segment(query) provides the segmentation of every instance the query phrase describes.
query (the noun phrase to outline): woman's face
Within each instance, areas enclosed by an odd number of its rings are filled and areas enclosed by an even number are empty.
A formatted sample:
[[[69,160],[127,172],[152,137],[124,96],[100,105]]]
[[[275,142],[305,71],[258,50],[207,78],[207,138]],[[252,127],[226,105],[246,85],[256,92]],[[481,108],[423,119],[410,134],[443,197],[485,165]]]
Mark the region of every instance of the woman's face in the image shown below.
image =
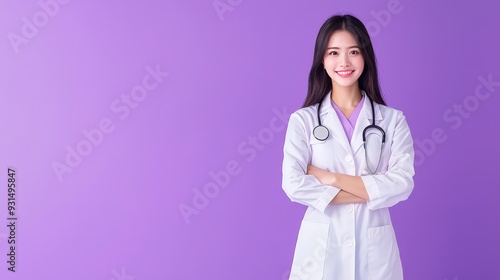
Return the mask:
[[[334,88],[338,86],[345,87],[358,86],[357,81],[364,69],[364,60],[360,52],[360,49],[353,35],[348,31],[344,30],[340,30],[333,33],[330,38],[327,47],[326,52],[324,55],[323,62],[325,69],[332,80],[332,84]]]

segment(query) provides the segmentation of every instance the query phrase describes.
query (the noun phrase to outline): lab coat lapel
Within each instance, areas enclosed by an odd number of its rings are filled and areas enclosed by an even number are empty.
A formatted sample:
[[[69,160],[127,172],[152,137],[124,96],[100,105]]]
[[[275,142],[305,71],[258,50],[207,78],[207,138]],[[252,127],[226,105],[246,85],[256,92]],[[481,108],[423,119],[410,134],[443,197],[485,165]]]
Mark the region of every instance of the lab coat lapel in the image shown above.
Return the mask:
[[[361,92],[365,95],[364,103],[359,115],[353,132],[353,136],[351,140],[351,146],[354,154],[356,154],[363,144],[363,131],[368,125],[372,124],[372,110],[370,100],[366,95],[364,91]],[[382,121],[383,117],[381,113],[380,108],[378,104],[374,102],[375,116],[375,123],[380,126],[380,121]]]
[[[352,150],[349,143],[339,118],[337,114],[332,106],[331,101],[331,90],[330,93],[326,95],[322,102],[320,115],[322,119],[323,124],[328,128],[330,133],[330,137],[331,137],[343,147],[348,154],[352,155]]]

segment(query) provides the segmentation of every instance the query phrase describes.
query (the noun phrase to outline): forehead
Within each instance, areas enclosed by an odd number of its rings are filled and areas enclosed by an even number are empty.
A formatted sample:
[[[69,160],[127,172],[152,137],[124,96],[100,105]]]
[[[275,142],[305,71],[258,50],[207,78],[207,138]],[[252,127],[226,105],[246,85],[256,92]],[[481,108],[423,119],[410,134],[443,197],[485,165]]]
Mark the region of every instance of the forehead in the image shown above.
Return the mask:
[[[346,30],[340,30],[336,31],[330,36],[327,47],[339,47],[339,48],[343,47],[356,46],[357,44],[356,40],[352,33]]]

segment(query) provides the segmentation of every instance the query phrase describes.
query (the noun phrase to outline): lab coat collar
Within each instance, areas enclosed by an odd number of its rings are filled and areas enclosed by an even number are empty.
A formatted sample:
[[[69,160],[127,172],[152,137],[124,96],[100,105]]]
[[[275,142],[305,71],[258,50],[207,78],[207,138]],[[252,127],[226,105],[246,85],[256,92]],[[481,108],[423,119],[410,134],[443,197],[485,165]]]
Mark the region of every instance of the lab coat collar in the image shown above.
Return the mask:
[[[372,123],[372,112],[370,100],[366,95],[366,92],[362,89],[361,94],[365,95],[364,102],[357,120],[350,145],[341,123],[331,103],[331,91],[326,95],[322,101],[320,115],[321,116],[325,126],[330,130],[331,137],[337,141],[348,153],[354,155],[363,144],[362,133],[365,128]],[[383,119],[383,116],[380,109],[380,105],[374,102],[375,116],[375,122],[378,126]]]
[[[334,109],[331,104],[331,91],[322,99],[321,110],[320,115],[324,115],[328,113],[335,113]],[[370,120],[372,120],[372,113],[371,108],[370,101],[368,97],[366,97],[366,92],[363,90],[361,90],[361,94],[365,96],[364,101],[364,103],[359,115],[360,117],[363,115]],[[384,118],[383,117],[379,107],[377,103],[374,102],[375,110],[375,119],[376,121],[381,120]]]

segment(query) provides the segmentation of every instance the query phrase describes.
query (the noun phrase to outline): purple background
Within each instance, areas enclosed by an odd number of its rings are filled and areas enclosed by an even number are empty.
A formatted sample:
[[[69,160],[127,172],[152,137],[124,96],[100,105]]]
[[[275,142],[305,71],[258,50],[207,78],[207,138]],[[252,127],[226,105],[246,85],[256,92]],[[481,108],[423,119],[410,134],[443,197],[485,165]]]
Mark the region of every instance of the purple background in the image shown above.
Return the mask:
[[[25,18],[43,23],[43,10],[38,1],[3,0],[0,4],[0,116],[2,123],[0,210],[0,279],[124,279],[131,275],[137,280],[170,279],[287,279],[304,206],[290,202],[280,187],[284,124],[289,114],[300,107],[306,93],[307,77],[312,58],[315,37],[323,21],[336,12],[349,12],[359,17],[370,30],[379,66],[381,86],[388,105],[403,110],[411,128],[417,152],[415,188],[409,200],[394,206],[391,211],[407,279],[498,279],[500,220],[497,179],[500,151],[495,134],[500,118],[500,86],[479,89],[488,96],[480,100],[474,95],[482,77],[500,81],[499,3],[495,1],[360,1],[328,0],[304,1],[220,0],[231,8],[219,17],[212,1],[72,1],[52,7],[52,16],[16,49],[8,38],[14,33],[21,36]],[[7,166],[17,169],[17,273],[6,271]],[[65,163],[66,147],[75,148],[86,141],[82,130],[92,131],[108,118],[114,128],[73,168],[58,180],[52,162]],[[132,91],[148,75],[146,66],[170,73],[126,117],[113,111],[110,106]],[[193,206],[194,193],[214,184],[211,172],[222,174],[228,164],[236,164],[238,173],[229,176],[229,183],[205,201],[204,206],[186,222],[179,209],[180,205]],[[466,104],[464,116],[453,111],[455,104]],[[434,128],[441,131],[440,143],[431,140]],[[277,112],[286,111],[284,120],[277,117]],[[254,136],[259,146],[249,143]]]

